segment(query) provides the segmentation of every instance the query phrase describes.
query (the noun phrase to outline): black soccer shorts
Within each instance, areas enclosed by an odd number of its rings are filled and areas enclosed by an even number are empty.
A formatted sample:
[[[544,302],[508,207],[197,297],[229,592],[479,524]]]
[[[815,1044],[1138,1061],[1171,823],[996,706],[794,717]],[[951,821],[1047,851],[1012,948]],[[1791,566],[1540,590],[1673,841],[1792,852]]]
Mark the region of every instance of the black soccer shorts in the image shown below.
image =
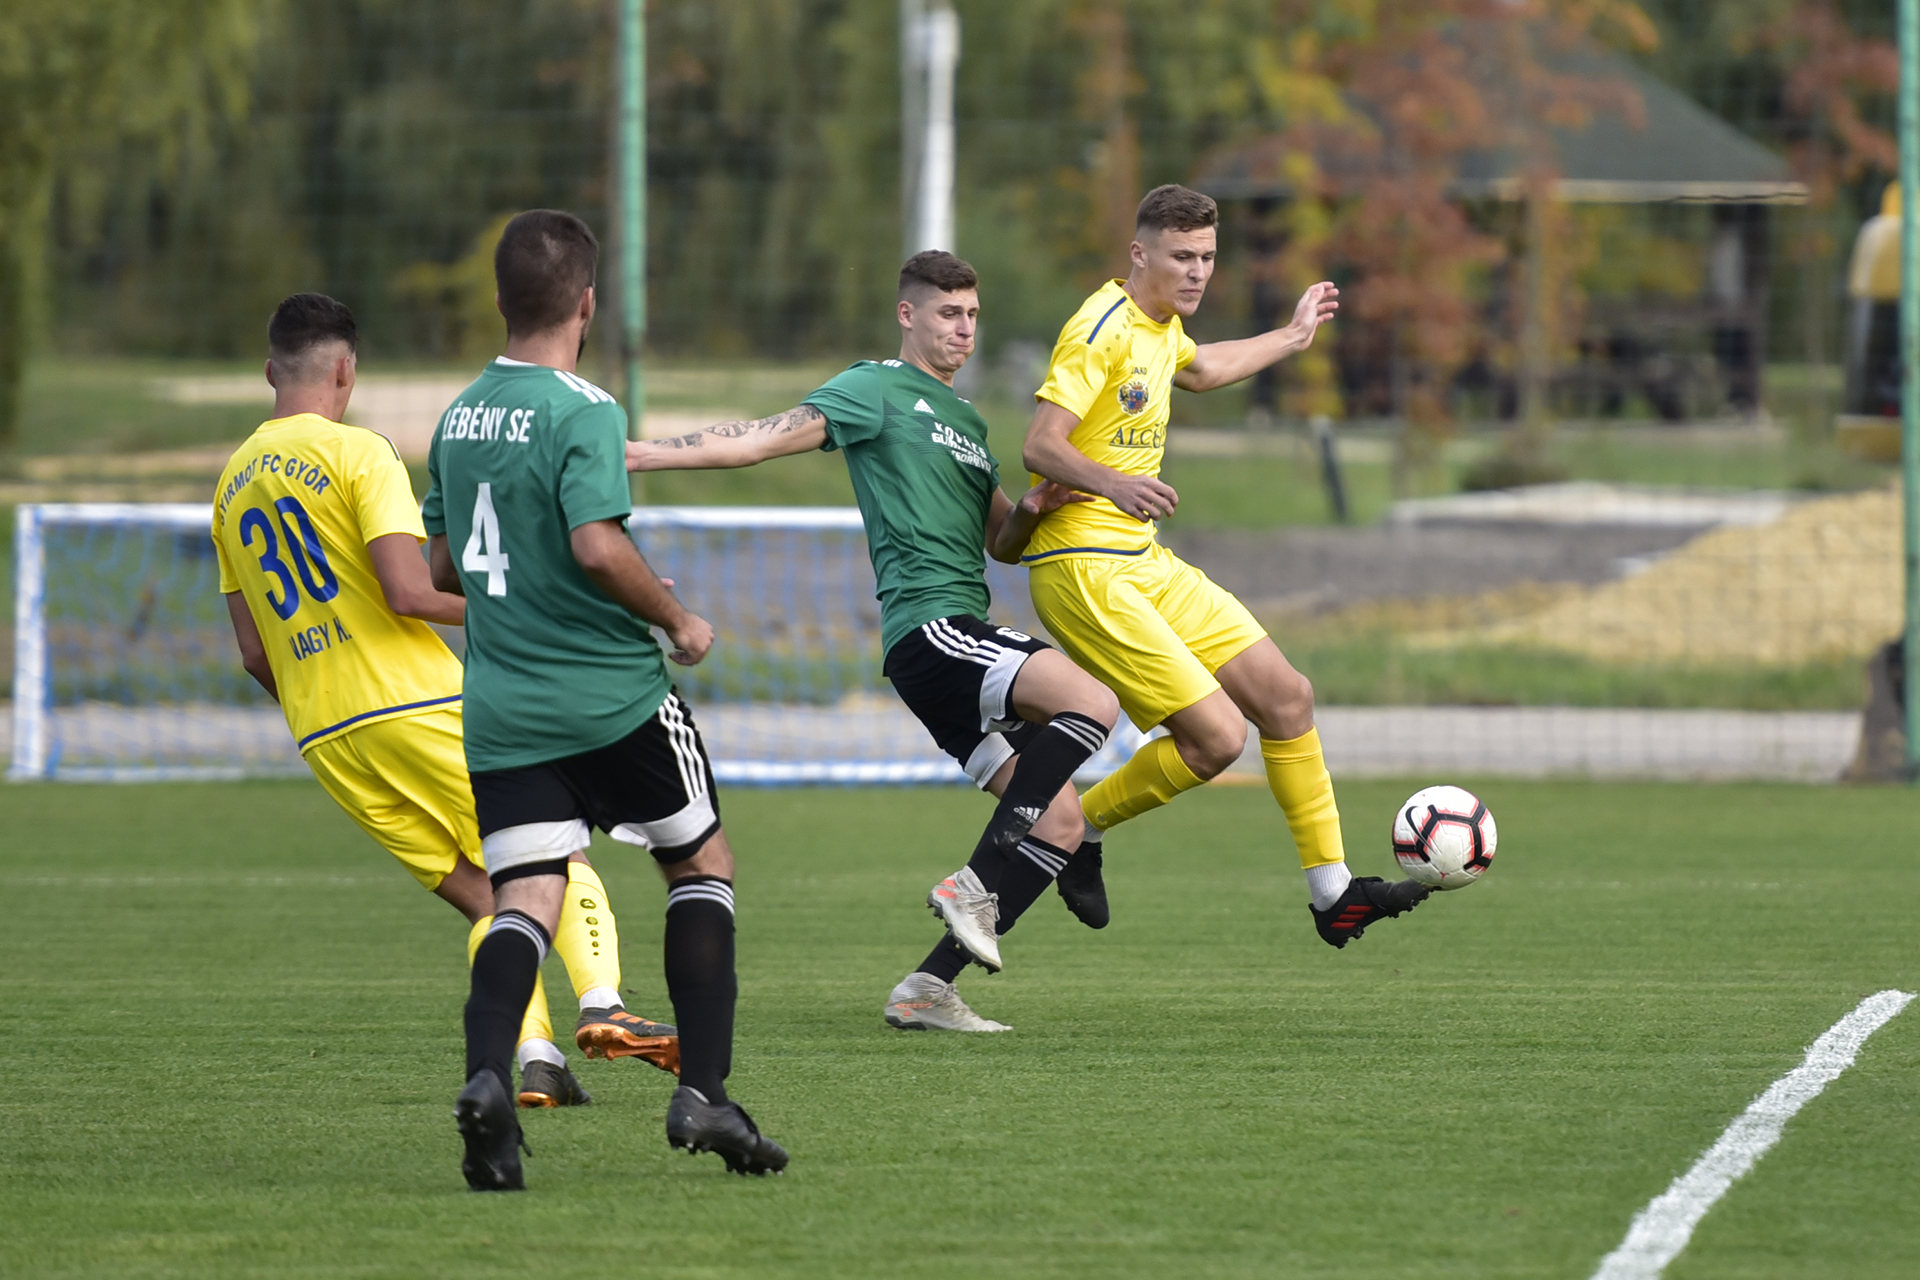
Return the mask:
[[[630,734],[606,747],[534,765],[470,774],[487,870],[496,885],[522,876],[549,873],[553,863],[587,847],[592,825],[618,840],[647,848],[663,866],[692,857],[720,827],[718,800],[709,757],[687,706],[671,691],[657,713]]]
[[[1019,753],[1040,727],[1021,720],[1009,701],[1014,679],[1029,656],[1053,646],[1015,630],[997,626],[970,615],[955,615],[929,622],[902,638],[887,652],[883,671],[907,706],[925,726],[942,749],[959,761],[976,786],[984,789],[1006,760]]]

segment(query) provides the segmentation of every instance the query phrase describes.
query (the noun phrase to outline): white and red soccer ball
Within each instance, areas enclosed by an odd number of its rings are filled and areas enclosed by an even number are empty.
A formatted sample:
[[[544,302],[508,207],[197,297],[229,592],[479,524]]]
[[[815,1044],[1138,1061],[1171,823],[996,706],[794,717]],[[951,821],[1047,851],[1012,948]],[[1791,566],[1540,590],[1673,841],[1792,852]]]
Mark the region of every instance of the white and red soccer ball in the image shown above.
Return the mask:
[[[1395,858],[1411,879],[1444,891],[1472,885],[1488,868],[1496,852],[1497,832],[1494,820],[1484,803],[1463,788],[1442,785],[1416,791],[1397,811],[1392,829]]]

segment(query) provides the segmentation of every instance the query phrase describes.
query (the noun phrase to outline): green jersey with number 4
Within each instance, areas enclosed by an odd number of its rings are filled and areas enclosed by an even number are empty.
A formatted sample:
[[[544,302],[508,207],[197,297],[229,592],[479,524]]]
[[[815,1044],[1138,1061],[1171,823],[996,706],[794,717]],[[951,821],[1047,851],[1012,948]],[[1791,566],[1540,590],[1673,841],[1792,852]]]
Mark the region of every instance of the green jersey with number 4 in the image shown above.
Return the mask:
[[[987,447],[987,425],[972,405],[931,374],[897,359],[857,362],[805,398],[827,418],[825,450],[843,449],[865,527],[881,607],[883,652],[926,622],[960,613],[986,618],[991,598],[984,574],[984,531],[998,477],[997,463]]]
[[[571,553],[570,531],[592,521],[627,517],[631,508],[624,453],[627,418],[612,396],[572,373],[499,358],[445,410],[428,454],[431,482],[422,515],[429,534],[444,533],[466,596],[465,748],[471,771],[524,767],[593,750],[624,738],[657,711],[671,687],[663,655],[648,626],[616,603],[588,578]]]

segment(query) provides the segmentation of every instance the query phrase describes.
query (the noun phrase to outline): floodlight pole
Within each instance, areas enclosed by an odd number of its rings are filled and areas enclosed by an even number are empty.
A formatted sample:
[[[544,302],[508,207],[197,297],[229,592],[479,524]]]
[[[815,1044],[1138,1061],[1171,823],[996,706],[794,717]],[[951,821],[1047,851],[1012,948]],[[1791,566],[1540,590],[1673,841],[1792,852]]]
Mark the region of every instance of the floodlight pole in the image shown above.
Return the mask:
[[[621,311],[621,350],[625,379],[625,398],[631,439],[642,439],[646,399],[642,353],[647,324],[646,269],[647,247],[646,204],[646,147],[645,78],[646,44],[644,0],[620,0],[618,29],[619,141],[618,207],[621,220],[620,249],[618,264]],[[642,473],[632,474],[632,499],[639,504],[645,493]]]
[[[902,158],[902,208],[905,255],[928,249],[954,250],[954,218],[955,149],[954,82],[960,51],[960,21],[949,0],[901,0]]]
[[[1899,323],[1902,376],[1902,448],[1905,611],[1904,660],[1904,697],[1906,760],[1910,777],[1920,781],[1920,642],[1920,0],[1898,0],[1900,71],[1898,103],[1899,169],[1901,195],[1901,280]]]

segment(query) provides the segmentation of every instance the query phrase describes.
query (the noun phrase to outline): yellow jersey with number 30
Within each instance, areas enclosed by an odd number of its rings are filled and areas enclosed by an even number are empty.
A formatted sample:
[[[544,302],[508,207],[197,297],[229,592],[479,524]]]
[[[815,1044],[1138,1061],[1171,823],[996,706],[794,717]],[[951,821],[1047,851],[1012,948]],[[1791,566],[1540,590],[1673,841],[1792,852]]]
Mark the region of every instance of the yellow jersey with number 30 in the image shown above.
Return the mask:
[[[1132,301],[1119,280],[1113,280],[1089,297],[1062,329],[1051,359],[1048,379],[1035,396],[1056,404],[1081,418],[1068,437],[1073,446],[1095,461],[1131,475],[1157,475],[1162,464],[1174,374],[1193,359],[1198,347],[1185,333],[1177,314],[1163,324],[1153,320]],[[1155,525],[1122,513],[1109,499],[1064,506],[1041,519],[1022,559],[1027,563],[1080,555],[1141,555],[1154,541]]]
[[[287,721],[301,751],[357,725],[460,703],[463,666],[425,622],[395,614],[387,604],[366,546],[374,538],[402,532],[424,543],[425,532],[406,469],[388,440],[374,432],[306,414],[265,422],[232,457],[216,489],[212,523],[222,593],[241,592],[263,640]]]

